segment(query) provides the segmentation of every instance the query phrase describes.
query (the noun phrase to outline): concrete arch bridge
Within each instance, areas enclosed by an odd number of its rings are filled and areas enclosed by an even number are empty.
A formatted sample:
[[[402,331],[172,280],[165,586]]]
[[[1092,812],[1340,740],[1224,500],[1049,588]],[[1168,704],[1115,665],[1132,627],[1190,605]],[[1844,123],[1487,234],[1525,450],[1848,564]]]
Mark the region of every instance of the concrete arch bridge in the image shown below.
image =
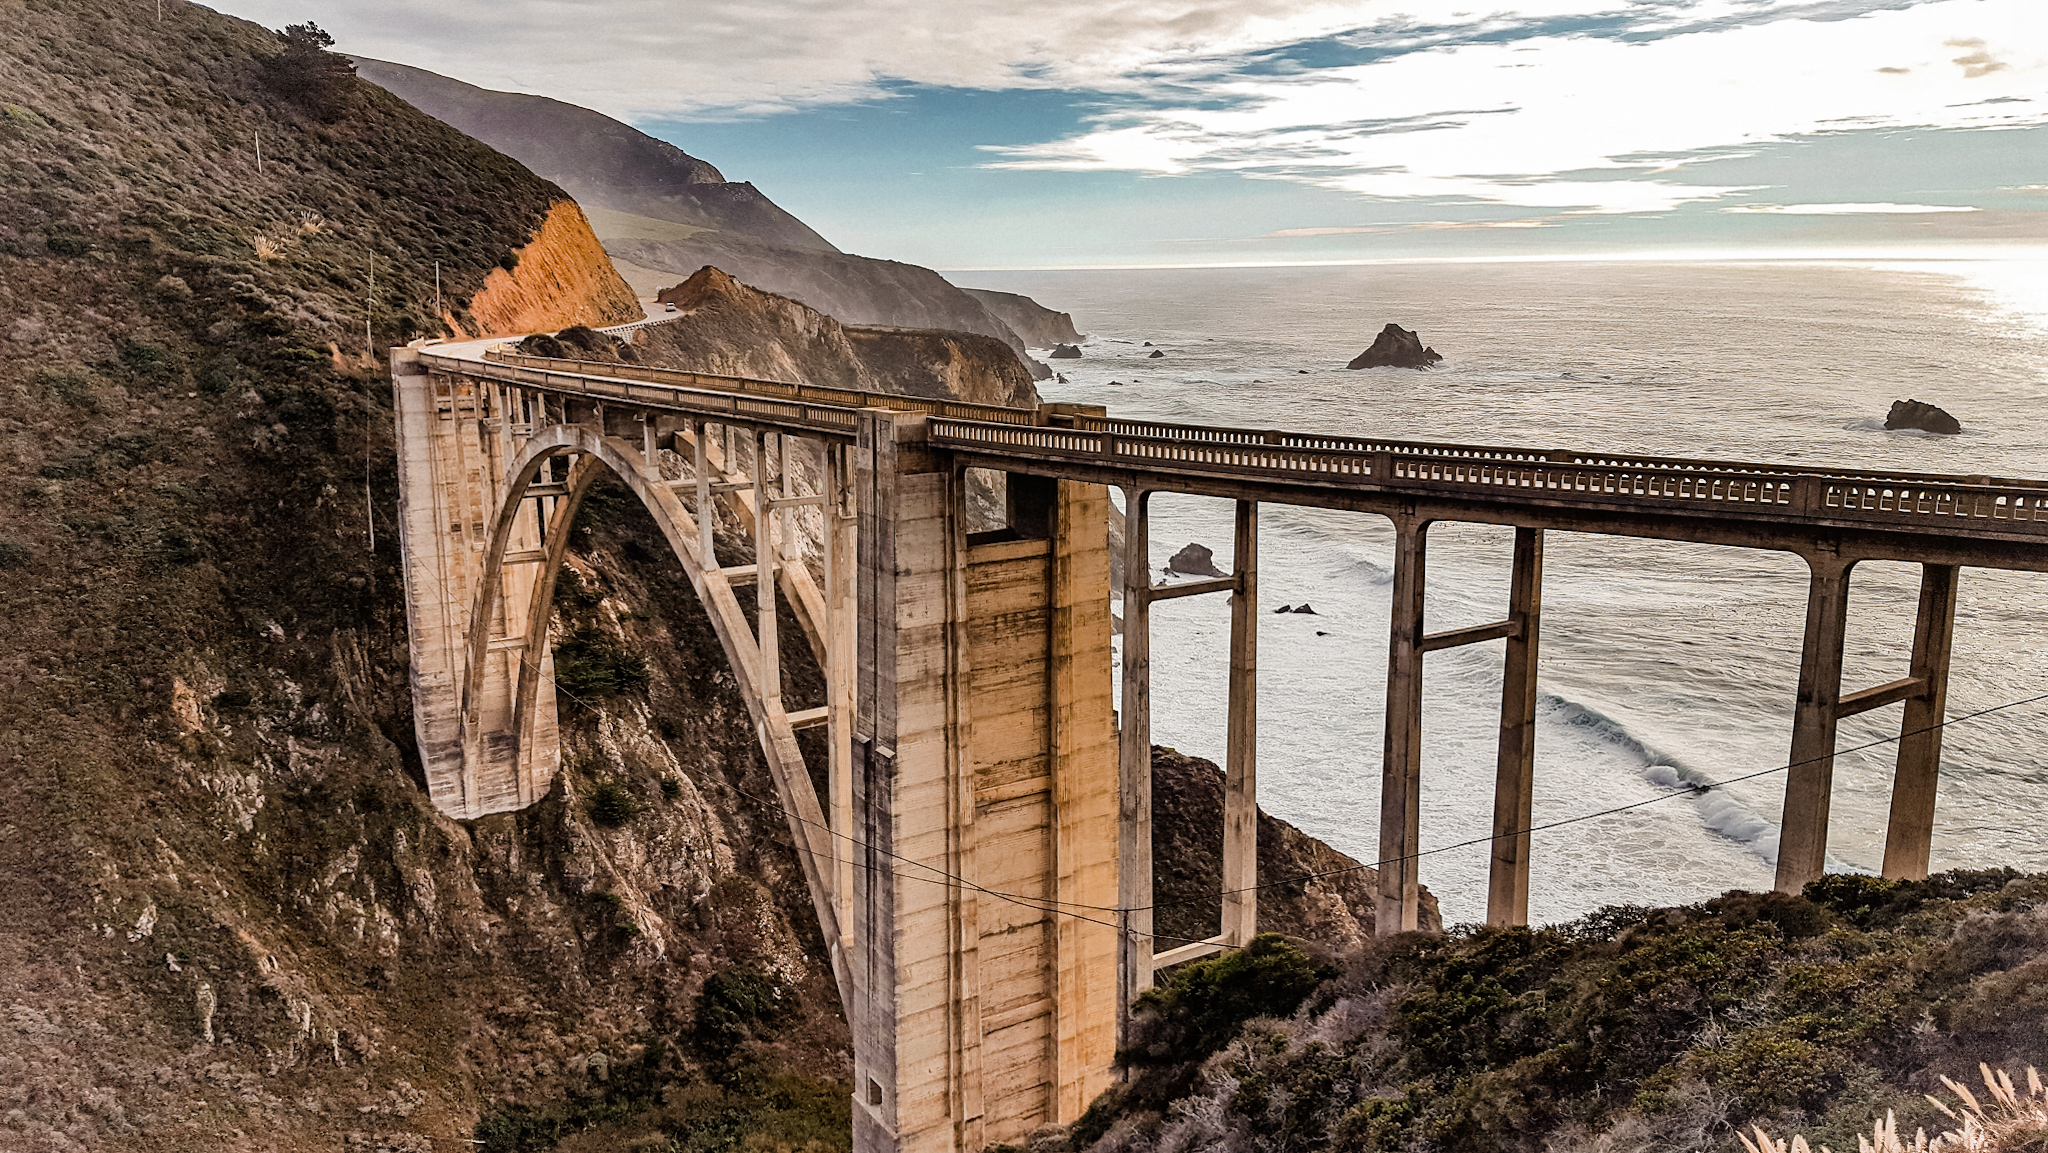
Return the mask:
[[[394,349],[405,571],[419,743],[435,805],[462,819],[527,806],[546,792],[559,763],[547,630],[554,585],[580,499],[599,475],[614,474],[645,504],[705,607],[731,665],[788,819],[854,1039],[856,1149],[971,1152],[1077,1116],[1112,1079],[1115,1044],[1129,1004],[1160,968],[1246,942],[1256,930],[1257,545],[1260,504],[1308,505],[1387,515],[1397,539],[1382,787],[1378,924],[1383,934],[1417,926],[1422,657],[1453,645],[1506,642],[1488,919],[1502,925],[1525,921],[1544,534],[1585,532],[1778,550],[1804,557],[1812,574],[1776,883],[1792,892],[1823,871],[1836,722],[1859,711],[1905,702],[1883,872],[1905,878],[1926,873],[1958,574],[1966,566],[2048,572],[2048,482],[1845,471],[1567,451],[1397,442],[1267,430],[1122,421],[1092,407],[996,408],[648,368],[524,357],[477,344]],[[1157,942],[1152,933],[1149,604],[1204,593],[1232,598],[1222,933],[1206,942]],[[1513,580],[1502,620],[1477,628],[1427,632],[1424,597],[1428,528],[1441,520],[1514,526]],[[1863,559],[1917,562],[1924,578],[1907,676],[1844,693],[1842,659],[1851,569]],[[1162,491],[1236,501],[1235,572],[1222,578],[1154,587],[1147,554],[1147,498]],[[825,673],[826,705],[792,712],[784,703],[775,614],[779,588]],[[1126,510],[1124,660],[1111,670],[1108,487],[1122,488]],[[1007,473],[1004,529],[969,533],[968,469]],[[710,531],[720,506],[750,528],[752,563],[723,564]],[[818,796],[795,733],[824,728],[826,796]]]

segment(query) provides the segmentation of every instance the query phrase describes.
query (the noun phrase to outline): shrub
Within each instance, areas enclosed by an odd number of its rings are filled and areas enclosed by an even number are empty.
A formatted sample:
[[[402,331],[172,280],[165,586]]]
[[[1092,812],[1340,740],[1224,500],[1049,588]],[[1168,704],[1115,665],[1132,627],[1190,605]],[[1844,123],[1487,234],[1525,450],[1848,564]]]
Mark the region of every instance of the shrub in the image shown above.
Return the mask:
[[[697,999],[695,1033],[700,1043],[715,1054],[727,1054],[753,1035],[758,1026],[771,1024],[781,1017],[786,1007],[783,989],[770,976],[750,967],[738,966],[714,974],[707,979]]]
[[[576,628],[555,645],[555,685],[576,704],[589,708],[600,700],[643,690],[649,681],[648,666],[642,657],[624,648],[619,641],[593,624],[584,624]]]
[[[326,51],[335,41],[314,23],[287,26],[279,34],[284,49],[264,65],[263,78],[272,90],[294,101],[322,120],[335,120],[348,108],[354,95],[355,79],[353,64],[345,58]]]
[[[1336,974],[1334,969],[1320,965],[1277,933],[1256,935],[1247,947],[1183,966],[1166,983],[1141,995],[1137,1010],[1152,1019],[1143,1031],[1148,1057],[1180,1061],[1197,1061],[1225,1045],[1246,1021],[1260,1016],[1288,1017],[1321,982]]]
[[[93,247],[90,241],[78,235],[66,233],[52,233],[45,238],[46,250],[54,256],[75,258],[84,256],[90,253]]]
[[[599,824],[608,827],[620,827],[631,821],[638,811],[637,801],[626,787],[616,782],[605,782],[593,789],[588,799],[588,810],[592,819]]]
[[[660,782],[660,789],[665,799],[673,801],[681,795],[681,782],[673,776],[664,776]],[[0,542],[0,558],[4,558],[4,542]]]
[[[16,569],[25,566],[32,555],[29,547],[16,539],[0,537],[0,570]],[[666,781],[663,790],[666,792]]]

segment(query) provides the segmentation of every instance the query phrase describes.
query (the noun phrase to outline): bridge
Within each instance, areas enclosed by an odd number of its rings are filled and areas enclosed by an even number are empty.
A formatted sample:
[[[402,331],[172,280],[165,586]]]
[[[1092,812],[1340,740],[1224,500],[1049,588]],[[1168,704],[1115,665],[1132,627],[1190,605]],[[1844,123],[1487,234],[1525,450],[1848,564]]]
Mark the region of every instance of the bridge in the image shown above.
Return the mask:
[[[1077,1116],[1112,1079],[1115,1047],[1133,1000],[1163,968],[1246,943],[1257,929],[1256,782],[1259,508],[1275,502],[1385,515],[1396,531],[1379,851],[1378,932],[1418,927],[1423,656],[1452,646],[1505,641],[1488,912],[1496,926],[1526,922],[1544,538],[1555,531],[1774,549],[1806,560],[1810,586],[1775,882],[1792,893],[1824,871],[1836,725],[1845,716],[1904,702],[1883,869],[1888,878],[1927,874],[1959,570],[1969,567],[2048,572],[2048,482],[1805,468],[1560,450],[1420,443],[1113,419],[1099,406],[1003,408],[650,368],[527,357],[481,343],[393,349],[407,594],[418,741],[435,805],[458,819],[521,808],[547,793],[559,762],[548,628],[554,588],[580,501],[608,473],[643,502],[705,607],[734,673],[788,821],[854,1040],[856,1149],[971,1152]],[[1231,606],[1221,933],[1204,941],[1161,941],[1152,931],[1149,606],[1165,598],[1228,595]],[[1450,520],[1514,527],[1511,592],[1497,623],[1430,633],[1423,590],[1430,526]],[[1866,559],[1920,564],[1920,607],[1905,677],[1844,693],[1841,666],[1852,569]],[[1148,499],[1179,492],[1235,502],[1234,572],[1220,578],[1155,586],[1148,557]],[[824,701],[795,708],[783,692],[778,591],[824,675]],[[1109,488],[1125,498],[1123,661],[1111,669]],[[969,531],[970,470],[1004,474],[1004,526]],[[713,530],[722,515],[746,528],[752,555],[721,558]],[[823,765],[807,764],[799,732],[822,729]]]

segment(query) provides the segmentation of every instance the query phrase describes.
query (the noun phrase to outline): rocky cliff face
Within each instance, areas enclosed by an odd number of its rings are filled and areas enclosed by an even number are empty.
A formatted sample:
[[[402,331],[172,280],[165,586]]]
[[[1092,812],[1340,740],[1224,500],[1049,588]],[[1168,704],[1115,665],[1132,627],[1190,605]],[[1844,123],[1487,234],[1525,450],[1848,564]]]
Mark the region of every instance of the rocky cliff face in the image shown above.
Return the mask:
[[[682,315],[677,321],[645,327],[635,334],[634,346],[646,362],[693,370],[900,394],[1019,406],[1038,403],[1031,379],[1007,347],[988,337],[970,333],[914,329],[890,329],[847,325],[804,304],[744,285],[718,269],[706,267],[657,297],[662,303],[675,305]]]
[[[1023,339],[1029,347],[1050,349],[1062,344],[1078,344],[1086,338],[1075,329],[1071,316],[1045,307],[1029,297],[1018,294],[972,288],[962,290],[985,306]]]
[[[928,268],[845,254],[748,184],[728,182],[714,166],[607,116],[558,101],[479,88],[416,68],[361,58],[360,74],[430,114],[499,149],[567,189],[583,204],[609,210],[599,218],[599,235],[639,289],[645,292],[712,264],[754,287],[802,302],[847,324],[940,329],[991,336],[1009,346],[1038,380],[1051,374],[1027,356],[1026,341],[987,305]]]
[[[478,329],[473,335],[515,334],[580,325],[590,326],[620,324],[639,319],[643,312],[631,289],[612,266],[583,213],[573,200],[555,201],[530,241],[513,253],[511,259],[488,274],[483,287],[470,301],[469,311]],[[452,316],[447,318],[451,330],[462,331]]]
[[[1201,941],[1219,932],[1224,778],[1216,763],[1156,745],[1153,750],[1155,932],[1166,937]],[[1337,949],[1355,948],[1374,938],[1377,872],[1261,810],[1257,829],[1259,881],[1257,915],[1260,931],[1284,933]],[[1441,929],[1436,899],[1424,889],[1421,921],[1426,929]]]

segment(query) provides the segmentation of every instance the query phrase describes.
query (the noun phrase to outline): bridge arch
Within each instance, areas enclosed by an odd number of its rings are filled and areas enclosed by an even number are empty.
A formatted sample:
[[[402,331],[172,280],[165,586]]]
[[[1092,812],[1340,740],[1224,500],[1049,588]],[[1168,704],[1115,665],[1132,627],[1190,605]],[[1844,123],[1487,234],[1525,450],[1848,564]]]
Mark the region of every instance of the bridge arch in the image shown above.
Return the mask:
[[[536,430],[509,463],[481,559],[481,573],[471,607],[463,671],[458,688],[460,737],[465,767],[477,764],[478,745],[487,738],[481,710],[486,665],[506,595],[504,573],[515,530],[544,468],[561,457],[573,460],[554,508],[543,518],[540,556],[526,558],[543,566],[533,584],[523,637],[502,639],[519,658],[510,734],[523,769],[533,754],[533,727],[556,585],[577,513],[591,486],[607,472],[624,484],[649,513],[706,611],[732,671],[784,810],[842,997],[847,991],[847,966],[834,891],[836,843],[827,827],[788,714],[764,690],[761,651],[727,575],[700,551],[706,535],[650,457],[651,442],[640,446],[581,424],[553,424]]]

